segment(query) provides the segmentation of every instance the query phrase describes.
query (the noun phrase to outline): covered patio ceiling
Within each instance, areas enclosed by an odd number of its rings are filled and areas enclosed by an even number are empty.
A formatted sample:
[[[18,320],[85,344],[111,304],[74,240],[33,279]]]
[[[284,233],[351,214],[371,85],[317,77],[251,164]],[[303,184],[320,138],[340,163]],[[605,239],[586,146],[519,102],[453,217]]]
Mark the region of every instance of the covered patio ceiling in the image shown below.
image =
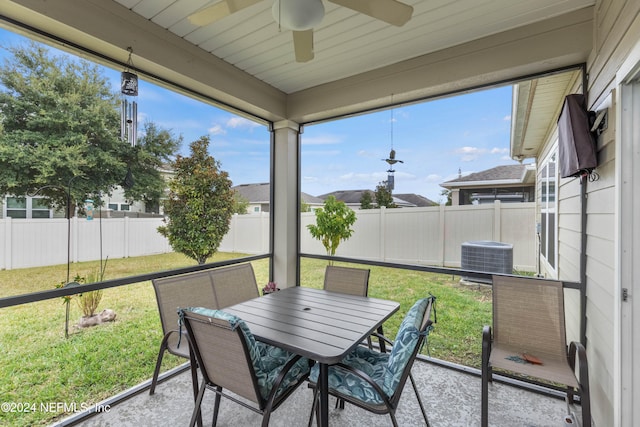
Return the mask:
[[[2,25],[48,40],[53,37],[57,46],[75,51],[84,50],[86,56],[117,68],[127,61],[129,47],[133,52],[134,65],[144,77],[208,102],[229,108],[248,116],[273,122],[285,120],[306,123],[436,96],[441,96],[585,62],[590,49],[595,0],[455,0],[402,0],[414,8],[411,20],[403,26],[396,27],[325,0],[326,15],[314,30],[315,58],[305,63],[295,62],[291,31],[279,29],[271,13],[272,0],[263,0],[208,25],[197,26],[189,18],[193,13],[218,2],[203,0],[13,0],[0,0]]]

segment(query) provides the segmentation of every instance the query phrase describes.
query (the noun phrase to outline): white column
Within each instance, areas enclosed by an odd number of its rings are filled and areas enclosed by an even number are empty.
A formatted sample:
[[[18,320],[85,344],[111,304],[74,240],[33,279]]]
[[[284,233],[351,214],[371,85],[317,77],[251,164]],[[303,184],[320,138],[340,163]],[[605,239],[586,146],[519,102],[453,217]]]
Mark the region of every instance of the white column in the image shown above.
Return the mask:
[[[451,192],[451,196],[452,206],[457,206],[461,204],[460,201],[460,190],[458,189],[452,189]]]
[[[300,128],[298,124],[290,121],[274,122],[274,150],[273,199],[272,204],[274,225],[273,246],[273,278],[280,288],[296,286],[297,278],[298,231],[299,223],[299,174],[298,169],[299,161],[299,138]]]

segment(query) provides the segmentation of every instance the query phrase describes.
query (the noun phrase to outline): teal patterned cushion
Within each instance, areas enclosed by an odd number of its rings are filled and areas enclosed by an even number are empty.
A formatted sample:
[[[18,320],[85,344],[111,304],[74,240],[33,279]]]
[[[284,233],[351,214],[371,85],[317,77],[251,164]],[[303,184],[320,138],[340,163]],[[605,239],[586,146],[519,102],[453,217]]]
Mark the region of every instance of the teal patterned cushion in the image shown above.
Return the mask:
[[[390,396],[394,393],[399,384],[402,373],[410,358],[417,344],[420,334],[419,330],[427,307],[429,298],[425,298],[417,301],[407,313],[400,326],[389,357],[388,365],[384,381],[383,390]]]
[[[399,384],[401,375],[411,356],[420,336],[419,329],[423,319],[429,298],[425,298],[416,302],[406,315],[402,322],[390,353],[380,353],[364,347],[358,347],[343,359],[341,363],[362,371],[368,375],[384,392],[389,398],[394,394]],[[338,366],[329,366],[329,388],[343,395],[350,396],[368,404],[376,405],[384,403],[383,399],[370,384],[354,374]],[[309,378],[310,382],[317,383],[319,372],[319,366],[315,365],[311,370]]]
[[[347,396],[351,396],[361,401],[375,405],[384,403],[381,397],[373,387],[367,382],[358,376],[338,366],[330,366],[328,375],[329,379],[329,388]],[[390,353],[381,353],[370,350],[366,347],[359,346],[342,360],[345,365],[350,366],[362,371],[372,378],[378,386],[383,387],[384,379]],[[319,366],[317,363],[311,370],[309,378],[311,382],[317,383],[319,372]]]
[[[270,393],[276,380],[282,369],[287,363],[295,355],[284,350],[261,342],[256,341],[253,335],[244,321],[236,316],[221,310],[217,310],[197,307],[185,309],[194,313],[214,318],[228,321],[234,331],[238,326],[241,330],[245,339],[258,384],[261,395],[264,399],[268,399]],[[290,386],[297,384],[300,379],[309,372],[309,363],[307,358],[300,358],[288,372],[281,383],[276,395],[277,397]]]

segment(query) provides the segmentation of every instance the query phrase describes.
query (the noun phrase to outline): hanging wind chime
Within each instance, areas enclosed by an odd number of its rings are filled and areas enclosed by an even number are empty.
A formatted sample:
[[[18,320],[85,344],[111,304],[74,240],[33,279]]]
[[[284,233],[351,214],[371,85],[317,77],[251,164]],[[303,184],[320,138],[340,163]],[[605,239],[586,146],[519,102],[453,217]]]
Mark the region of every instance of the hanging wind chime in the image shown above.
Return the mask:
[[[137,104],[136,99],[138,95],[138,76],[133,72],[134,68],[132,60],[132,47],[127,47],[129,54],[125,70],[121,74],[121,92],[122,96],[121,103],[121,139],[128,142],[133,147],[137,146]],[[132,101],[130,98],[134,98]]]
[[[390,128],[390,134],[391,150],[387,159],[381,159],[389,164],[389,166],[386,184],[387,189],[391,194],[394,189],[395,185],[394,180],[394,173],[395,171],[393,167],[394,163],[404,163],[403,161],[395,158],[396,153],[394,149],[393,142],[394,134],[393,136],[394,120],[394,110],[392,107],[391,111]],[[392,98],[393,101],[393,95]]]
[[[122,141],[128,142],[131,147],[136,147],[137,143],[137,106],[138,86],[138,76],[133,72],[134,68],[132,58],[132,47],[127,48],[129,54],[126,67],[121,74],[121,137]],[[130,165],[128,165],[126,175],[123,181],[123,186],[128,189],[134,186],[134,180]]]

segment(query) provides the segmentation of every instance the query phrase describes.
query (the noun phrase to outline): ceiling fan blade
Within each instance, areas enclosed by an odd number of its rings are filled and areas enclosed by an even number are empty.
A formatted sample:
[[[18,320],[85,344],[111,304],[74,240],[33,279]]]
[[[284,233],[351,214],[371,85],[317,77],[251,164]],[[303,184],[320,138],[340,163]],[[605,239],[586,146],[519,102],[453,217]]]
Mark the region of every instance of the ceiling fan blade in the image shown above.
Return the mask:
[[[296,62],[302,63],[310,61],[314,58],[313,41],[313,30],[299,31],[293,31],[293,37],[294,47]]]
[[[198,26],[204,26],[217,21],[231,14],[253,5],[261,1],[262,0],[222,0],[208,7],[206,7],[191,15],[188,18],[191,23]]]
[[[370,0],[366,1],[360,0],[328,0],[328,1],[364,14],[393,25],[398,26],[402,26],[411,19],[413,11],[413,7],[395,0]]]

